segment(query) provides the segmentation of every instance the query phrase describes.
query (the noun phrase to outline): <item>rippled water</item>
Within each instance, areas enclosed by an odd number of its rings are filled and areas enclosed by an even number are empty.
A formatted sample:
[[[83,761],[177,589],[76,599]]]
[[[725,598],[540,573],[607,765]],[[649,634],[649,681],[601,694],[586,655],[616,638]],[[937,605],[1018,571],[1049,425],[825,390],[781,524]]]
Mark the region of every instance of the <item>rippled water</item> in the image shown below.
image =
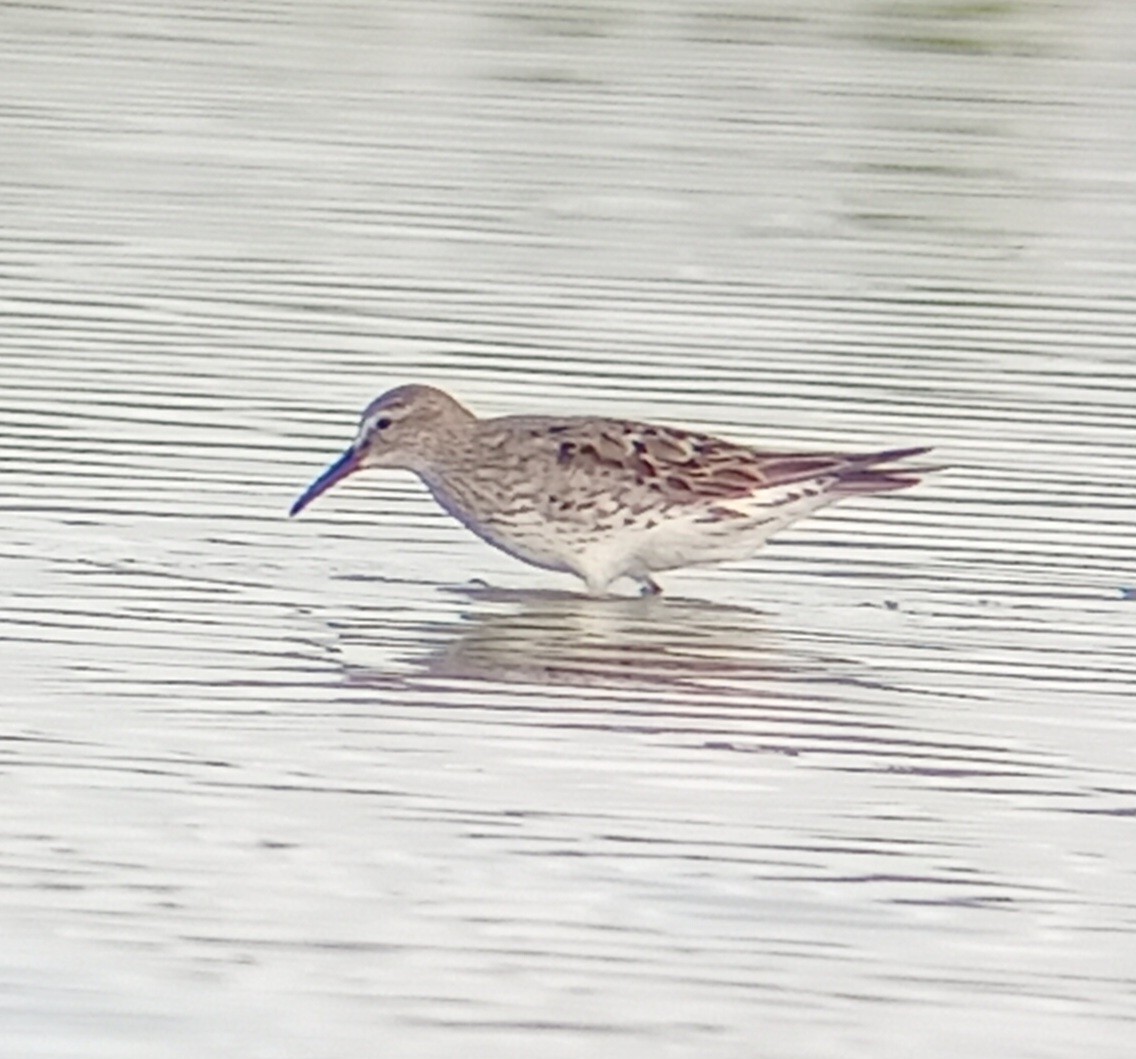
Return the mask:
[[[0,365],[3,369],[0,804],[0,1051],[15,1056],[448,1056],[468,1045],[492,1056],[1130,1056],[1136,1018],[1136,572],[1133,565],[1136,221],[1136,15],[1130,5],[968,4],[162,4],[127,1],[0,10]],[[949,468],[914,491],[847,504],[787,533],[751,563],[668,575],[664,598],[588,600],[567,579],[516,564],[445,519],[410,479],[363,475],[289,522],[287,504],[350,436],[358,408],[384,388],[410,379],[445,384],[482,413],[593,411],[684,423],[764,444],[847,447],[931,443]]]

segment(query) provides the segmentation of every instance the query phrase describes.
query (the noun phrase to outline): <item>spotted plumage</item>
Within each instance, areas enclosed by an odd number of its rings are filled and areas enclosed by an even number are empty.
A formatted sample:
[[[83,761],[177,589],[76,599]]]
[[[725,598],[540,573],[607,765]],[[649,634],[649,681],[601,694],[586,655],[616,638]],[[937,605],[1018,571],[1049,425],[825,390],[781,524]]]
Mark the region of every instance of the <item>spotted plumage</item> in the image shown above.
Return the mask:
[[[443,508],[486,541],[533,565],[576,574],[592,593],[601,594],[620,576],[635,579],[647,593],[659,591],[653,573],[686,566],[747,558],[774,533],[811,512],[846,497],[904,488],[918,482],[918,469],[886,466],[929,450],[917,447],[854,455],[834,453],[793,453],[757,450],[708,435],[665,426],[598,417],[511,416],[481,420],[442,390],[410,384],[387,392],[365,408],[354,443],[296,500],[293,516],[334,483],[362,468],[399,468],[417,473]]]

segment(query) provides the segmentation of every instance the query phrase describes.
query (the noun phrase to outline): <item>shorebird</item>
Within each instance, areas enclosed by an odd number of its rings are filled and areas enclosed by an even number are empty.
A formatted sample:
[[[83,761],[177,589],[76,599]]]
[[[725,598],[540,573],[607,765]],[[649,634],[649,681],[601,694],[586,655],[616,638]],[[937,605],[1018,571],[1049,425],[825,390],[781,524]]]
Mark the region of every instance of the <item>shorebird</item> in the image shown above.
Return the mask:
[[[298,498],[289,512],[293,517],[333,485],[361,469],[390,468],[414,472],[443,508],[488,543],[529,564],[579,576],[591,594],[601,595],[620,577],[632,578],[646,595],[662,591],[652,575],[660,571],[748,558],[773,534],[819,508],[849,497],[893,490],[916,484],[921,468],[885,466],[930,451],[925,447],[897,448],[863,454],[764,451],[689,430],[612,418],[532,415],[479,418],[447,393],[426,385],[402,385],[383,394],[365,408],[354,441]]]

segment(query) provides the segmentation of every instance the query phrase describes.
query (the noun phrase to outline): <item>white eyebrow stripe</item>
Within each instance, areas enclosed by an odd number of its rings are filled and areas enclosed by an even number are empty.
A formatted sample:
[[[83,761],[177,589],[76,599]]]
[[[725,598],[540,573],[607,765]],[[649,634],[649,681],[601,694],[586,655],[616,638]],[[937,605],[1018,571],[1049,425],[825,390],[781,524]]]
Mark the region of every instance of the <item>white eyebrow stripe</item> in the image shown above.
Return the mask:
[[[393,419],[390,408],[380,408],[361,422],[359,430],[359,436],[363,437],[375,431],[379,420],[385,418],[389,420]]]

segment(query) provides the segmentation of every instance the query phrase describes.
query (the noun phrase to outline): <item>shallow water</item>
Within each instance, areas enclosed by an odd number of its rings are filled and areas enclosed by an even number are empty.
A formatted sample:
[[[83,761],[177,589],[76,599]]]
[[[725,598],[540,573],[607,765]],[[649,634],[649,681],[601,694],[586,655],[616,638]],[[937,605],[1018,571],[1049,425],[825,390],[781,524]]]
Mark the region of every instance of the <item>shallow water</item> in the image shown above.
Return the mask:
[[[1130,1056],[1136,1008],[1136,691],[1133,451],[1136,18],[1129,4],[877,5],[140,4],[11,7],[0,14],[3,465],[0,787],[0,1008],[6,1055],[33,1056],[446,1056],[469,1044],[495,1056]],[[846,504],[788,532],[751,563],[668,575],[664,598],[589,600],[567,578],[517,565],[446,520],[408,478],[356,478],[289,522],[288,503],[350,436],[358,409],[377,392],[407,379],[444,384],[483,413],[593,411],[678,422],[769,445],[856,447],[932,443],[948,469],[915,490]]]

